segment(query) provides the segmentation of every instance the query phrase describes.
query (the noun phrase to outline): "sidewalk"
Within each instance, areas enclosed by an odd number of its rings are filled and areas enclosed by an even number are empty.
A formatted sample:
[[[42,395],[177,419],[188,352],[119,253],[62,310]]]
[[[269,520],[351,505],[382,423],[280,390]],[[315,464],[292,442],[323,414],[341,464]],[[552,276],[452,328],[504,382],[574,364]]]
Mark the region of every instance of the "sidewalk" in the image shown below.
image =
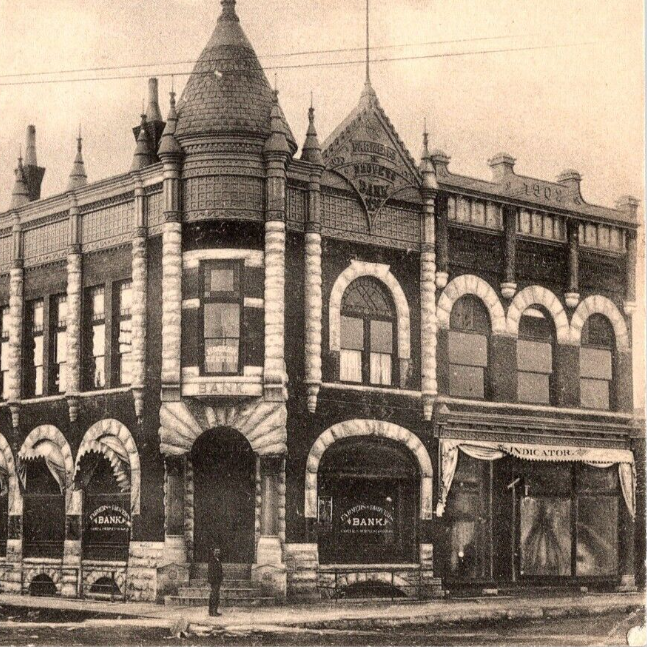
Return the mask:
[[[436,600],[421,602],[324,602],[305,605],[292,605],[258,608],[225,608],[221,617],[208,617],[206,607],[185,608],[133,602],[126,603],[0,594],[0,605],[8,606],[80,611],[109,614],[114,618],[87,620],[93,625],[111,626],[115,616],[121,616],[120,623],[152,627],[167,627],[179,622],[191,625],[220,627],[224,629],[267,631],[298,629],[360,629],[420,625],[472,624],[499,621],[600,615],[617,611],[631,613],[645,606],[644,593],[621,594],[607,593],[557,597],[508,597],[453,600]]]

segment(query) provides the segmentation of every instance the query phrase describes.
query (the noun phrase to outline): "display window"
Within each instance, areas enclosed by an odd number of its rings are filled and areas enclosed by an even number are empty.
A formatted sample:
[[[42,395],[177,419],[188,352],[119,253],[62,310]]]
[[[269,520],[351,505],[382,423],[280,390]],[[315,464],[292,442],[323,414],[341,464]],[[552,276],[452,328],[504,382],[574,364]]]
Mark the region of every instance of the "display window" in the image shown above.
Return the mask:
[[[416,561],[417,532],[417,518],[419,479],[416,466],[406,452],[393,444],[374,440],[339,441],[325,453],[319,470],[318,529],[319,554],[321,563],[410,563]]]

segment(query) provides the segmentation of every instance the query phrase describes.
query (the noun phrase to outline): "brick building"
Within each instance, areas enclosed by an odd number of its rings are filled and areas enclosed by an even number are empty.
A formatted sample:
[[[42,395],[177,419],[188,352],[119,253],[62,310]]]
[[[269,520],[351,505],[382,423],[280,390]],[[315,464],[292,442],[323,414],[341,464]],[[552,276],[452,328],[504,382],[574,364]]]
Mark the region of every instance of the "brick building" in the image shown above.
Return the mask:
[[[632,588],[644,554],[644,434],[633,417],[630,313],[634,307],[638,201],[623,196],[613,210],[585,202],[578,172],[567,169],[553,182],[518,175],[507,153],[490,158],[490,181],[457,175],[444,152],[430,149],[425,135],[420,163],[413,158],[391,124],[368,78],[353,112],[320,145],[312,108],[301,152],[235,12],[234,0],[223,0],[222,14],[178,102],[173,96],[164,122],[152,78],[149,107],[136,129],[132,168],[124,174],[88,184],[80,140],[66,193],[41,199],[34,127],[29,127],[25,159],[19,161],[10,209],[0,215],[1,386],[0,423],[0,583],[6,592],[50,587],[66,597],[111,592],[149,601],[179,594],[200,572],[213,543],[221,547],[226,568],[263,597],[313,598],[382,592],[432,596],[444,589],[534,586],[544,584]]]

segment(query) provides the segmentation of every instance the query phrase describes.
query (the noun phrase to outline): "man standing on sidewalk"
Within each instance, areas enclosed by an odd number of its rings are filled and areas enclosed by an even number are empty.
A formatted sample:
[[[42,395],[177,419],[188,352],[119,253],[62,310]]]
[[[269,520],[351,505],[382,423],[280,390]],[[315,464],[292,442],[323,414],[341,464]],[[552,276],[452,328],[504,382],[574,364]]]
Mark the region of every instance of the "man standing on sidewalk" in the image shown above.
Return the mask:
[[[220,589],[223,578],[223,572],[222,563],[220,559],[220,548],[214,548],[211,553],[208,568],[208,579],[211,589],[209,600],[209,616],[221,616],[218,610],[220,599]]]

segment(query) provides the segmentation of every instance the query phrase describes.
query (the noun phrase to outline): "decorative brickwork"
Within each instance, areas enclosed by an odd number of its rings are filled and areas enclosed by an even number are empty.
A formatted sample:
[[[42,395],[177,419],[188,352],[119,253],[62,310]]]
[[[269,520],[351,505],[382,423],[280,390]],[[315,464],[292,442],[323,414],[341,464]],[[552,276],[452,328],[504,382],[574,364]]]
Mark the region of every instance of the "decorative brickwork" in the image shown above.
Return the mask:
[[[421,238],[420,213],[412,210],[394,206],[388,203],[380,209],[372,223],[371,233],[377,236],[410,243],[415,244],[419,243]]]
[[[134,222],[134,201],[133,200],[116,204],[104,209],[84,213],[81,220],[82,242],[84,246],[88,243],[110,239],[131,233]]]
[[[11,265],[12,255],[12,235],[8,235],[0,237],[0,271],[7,271]]]
[[[566,225],[563,217],[532,210],[520,209],[517,213],[517,220],[516,231],[521,235],[529,236],[562,242],[566,240]]]
[[[606,316],[609,320],[613,327],[615,336],[616,346],[618,350],[625,351],[629,349],[629,339],[627,326],[623,317],[618,308],[607,298],[601,295],[594,295],[586,298],[580,303],[572,317],[570,327],[570,339],[573,344],[580,345],[582,329],[587,319],[593,314],[599,313]]]
[[[505,312],[494,289],[483,279],[475,275],[466,274],[457,277],[450,282],[441,293],[437,307],[438,327],[445,329],[449,329],[451,311],[455,302],[462,297],[468,294],[478,296],[487,309],[489,314],[491,327],[494,334],[504,334],[507,330]]]
[[[147,207],[147,222],[149,230],[153,230],[157,234],[157,229],[161,228],[164,221],[164,198],[162,190],[157,192],[147,195],[146,201]]]
[[[324,189],[321,194],[321,221],[322,227],[340,232],[353,232],[367,234],[369,233],[368,219],[362,206],[358,200],[354,198],[331,194]]]
[[[301,223],[305,223],[306,214],[307,192],[303,190],[292,188],[288,188],[286,194],[286,215],[288,222]]]
[[[68,242],[68,232],[69,226],[66,218],[36,227],[24,230],[23,235],[23,240],[25,264],[30,266],[64,258]]]
[[[307,459],[305,481],[305,509],[304,514],[306,518],[316,518],[317,514],[318,469],[322,457],[325,452],[334,442],[346,438],[367,436],[387,438],[403,444],[413,453],[417,460],[420,471],[420,519],[431,519],[432,513],[432,484],[433,470],[431,460],[426,448],[417,436],[408,430],[393,423],[378,420],[354,419],[334,425],[321,434],[312,446]]]
[[[185,180],[184,192],[185,200],[185,209],[188,214],[195,212],[215,212],[219,214],[224,211],[244,211],[263,212],[263,183],[260,178],[225,175],[219,176],[200,176]]]
[[[395,304],[397,316],[397,336],[398,342],[397,355],[400,360],[410,360],[410,320],[409,307],[405,294],[396,278],[391,274],[389,265],[353,260],[350,266],[339,275],[335,282],[331,291],[329,306],[329,346],[331,351],[340,351],[341,319],[341,300],[346,289],[353,280],[362,276],[372,276],[380,280],[390,291]]]
[[[607,225],[592,223],[579,223],[579,244],[585,247],[594,248],[619,253],[623,253],[626,249],[626,234],[624,230],[617,227]]]
[[[460,196],[454,196],[450,195],[447,199],[447,215],[449,221],[463,224],[467,224],[478,227],[483,227],[491,229],[502,230],[503,226],[503,222],[502,209],[500,205],[491,202]]]
[[[567,316],[558,298],[549,290],[541,286],[535,285],[526,288],[517,294],[514,298],[508,309],[506,320],[507,333],[517,337],[520,319],[525,309],[533,305],[540,305],[546,308],[553,318],[556,331],[557,342],[561,344],[570,344],[570,328]]]

